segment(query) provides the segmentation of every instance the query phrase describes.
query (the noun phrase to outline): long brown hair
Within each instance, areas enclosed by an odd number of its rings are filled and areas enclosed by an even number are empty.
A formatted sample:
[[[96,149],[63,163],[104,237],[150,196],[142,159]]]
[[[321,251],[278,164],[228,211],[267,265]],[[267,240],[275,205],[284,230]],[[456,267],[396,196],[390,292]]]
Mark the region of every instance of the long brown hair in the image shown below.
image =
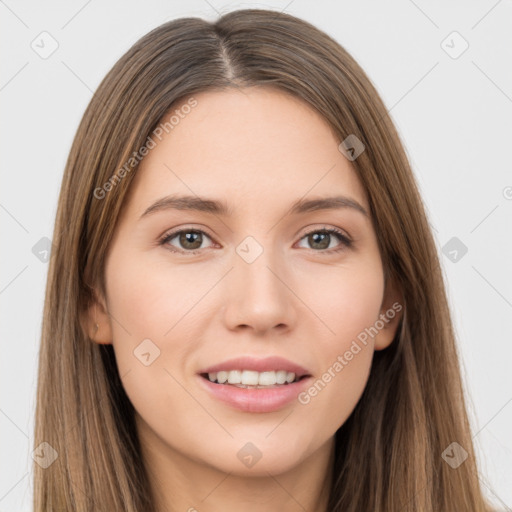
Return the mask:
[[[99,86],[85,112],[70,151],[60,193],[46,293],[40,351],[34,448],[47,442],[58,455],[46,469],[34,462],[34,511],[68,510],[151,511],[155,509],[135,427],[133,407],[124,391],[111,346],[92,342],[81,318],[94,298],[93,287],[104,289],[104,262],[119,213],[138,165],[139,152],[171,106],[202,91],[235,87],[272,86],[304,100],[321,114],[341,141],[352,134],[362,141],[366,149],[352,164],[367,193],[386,277],[396,283],[402,294],[405,314],[391,347],[375,353],[367,387],[351,416],[336,433],[334,474],[328,510],[336,512],[488,510],[481,492],[461,379],[454,335],[436,248],[407,157],[383,102],[366,74],[342,46],[314,26],[293,16],[272,11],[248,9],[228,13],[213,23],[197,18],[182,18],[165,23],[144,36],[117,62]],[[442,454],[454,441],[468,453],[468,458],[455,469]]]

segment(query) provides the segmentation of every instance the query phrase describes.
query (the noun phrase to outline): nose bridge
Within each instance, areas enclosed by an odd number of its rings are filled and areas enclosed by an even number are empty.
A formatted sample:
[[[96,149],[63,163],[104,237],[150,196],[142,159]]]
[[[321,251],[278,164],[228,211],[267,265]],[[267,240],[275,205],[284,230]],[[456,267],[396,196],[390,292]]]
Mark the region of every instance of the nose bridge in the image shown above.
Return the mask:
[[[258,331],[263,331],[279,326],[291,326],[295,317],[294,312],[293,295],[285,284],[286,282],[285,262],[279,259],[279,252],[272,249],[269,243],[265,246],[253,237],[247,237],[236,247],[226,309],[226,321],[232,329],[240,325],[251,327]]]

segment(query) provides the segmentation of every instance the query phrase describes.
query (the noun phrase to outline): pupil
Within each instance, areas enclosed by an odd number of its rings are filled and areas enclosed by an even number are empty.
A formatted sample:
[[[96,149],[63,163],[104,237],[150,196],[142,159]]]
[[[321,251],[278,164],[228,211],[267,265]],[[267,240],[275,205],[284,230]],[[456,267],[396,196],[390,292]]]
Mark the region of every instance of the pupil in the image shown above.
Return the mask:
[[[327,233],[315,233],[311,235],[310,236],[310,242],[313,241],[313,245],[319,241],[320,241],[320,245],[316,247],[322,249],[328,248],[329,244],[329,236],[331,236]]]
[[[191,249],[196,249],[200,248],[201,244],[200,233],[194,232],[187,232],[181,234],[180,238],[180,242],[183,247]],[[196,242],[199,240],[199,243]]]

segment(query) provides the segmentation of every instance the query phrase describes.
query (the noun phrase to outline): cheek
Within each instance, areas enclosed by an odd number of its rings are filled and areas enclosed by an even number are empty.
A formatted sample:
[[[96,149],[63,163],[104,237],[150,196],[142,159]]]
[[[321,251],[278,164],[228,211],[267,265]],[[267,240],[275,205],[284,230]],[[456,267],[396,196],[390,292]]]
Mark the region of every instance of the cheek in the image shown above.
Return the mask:
[[[191,272],[171,271],[165,261],[150,264],[142,258],[121,257],[114,252],[106,271],[114,349],[119,372],[126,392],[135,408],[142,417],[155,421],[163,412],[162,404],[173,405],[191,402],[190,395],[179,385],[184,381],[183,374],[194,352],[198,350],[199,337],[187,331],[200,321],[201,309],[196,307],[202,295],[211,288],[216,276],[211,277],[211,283],[200,279],[191,286]],[[130,254],[127,249],[123,254]]]
[[[160,344],[168,342],[174,332],[182,327],[182,323],[197,304],[201,297],[213,285],[216,276],[211,276],[210,280],[197,279],[192,285],[191,280],[191,272],[169,268],[169,264],[164,260],[153,261],[129,256],[124,258],[114,255],[112,262],[117,262],[107,267],[109,298],[109,308],[112,315],[112,325],[114,332],[114,342],[119,344],[120,340],[130,339],[134,343],[149,338]]]
[[[351,341],[367,328],[373,325],[378,320],[384,292],[384,282],[382,268],[379,260],[373,258],[362,261],[357,265],[349,265],[337,268],[328,268],[311,277],[303,292],[311,308],[324,325],[322,338],[325,352],[346,350]]]
[[[318,315],[325,325],[322,329],[323,335],[316,339],[316,353],[320,362],[320,371],[315,377],[311,385],[299,398],[299,402],[309,410],[311,419],[317,417],[318,430],[336,429],[344,423],[353,410],[365,388],[371,367],[374,343],[371,329],[379,317],[384,288],[383,277],[379,261],[359,268],[339,269],[336,276],[318,280],[318,284],[323,283],[322,294],[318,286],[310,296],[312,303],[316,302]]]
[[[344,424],[353,411],[366,386],[371,366],[373,351],[370,345],[358,347],[354,345],[345,352],[333,354],[323,372],[314,379],[311,384],[298,398],[299,403],[304,407],[304,413],[310,423],[310,428],[322,437],[322,432],[326,438],[331,435]]]

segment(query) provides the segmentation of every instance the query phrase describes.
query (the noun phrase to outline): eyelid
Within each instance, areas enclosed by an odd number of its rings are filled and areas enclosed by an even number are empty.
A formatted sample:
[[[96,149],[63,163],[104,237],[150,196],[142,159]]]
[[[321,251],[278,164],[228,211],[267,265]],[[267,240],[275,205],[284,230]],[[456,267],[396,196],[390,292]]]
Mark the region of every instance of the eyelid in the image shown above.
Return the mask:
[[[347,241],[352,242],[352,237],[344,230],[338,227],[330,225],[323,224],[319,223],[321,224],[316,224],[310,225],[304,228],[298,233],[302,233],[299,238],[301,239],[308,235],[313,233],[325,231],[329,232],[333,232],[347,239]]]

